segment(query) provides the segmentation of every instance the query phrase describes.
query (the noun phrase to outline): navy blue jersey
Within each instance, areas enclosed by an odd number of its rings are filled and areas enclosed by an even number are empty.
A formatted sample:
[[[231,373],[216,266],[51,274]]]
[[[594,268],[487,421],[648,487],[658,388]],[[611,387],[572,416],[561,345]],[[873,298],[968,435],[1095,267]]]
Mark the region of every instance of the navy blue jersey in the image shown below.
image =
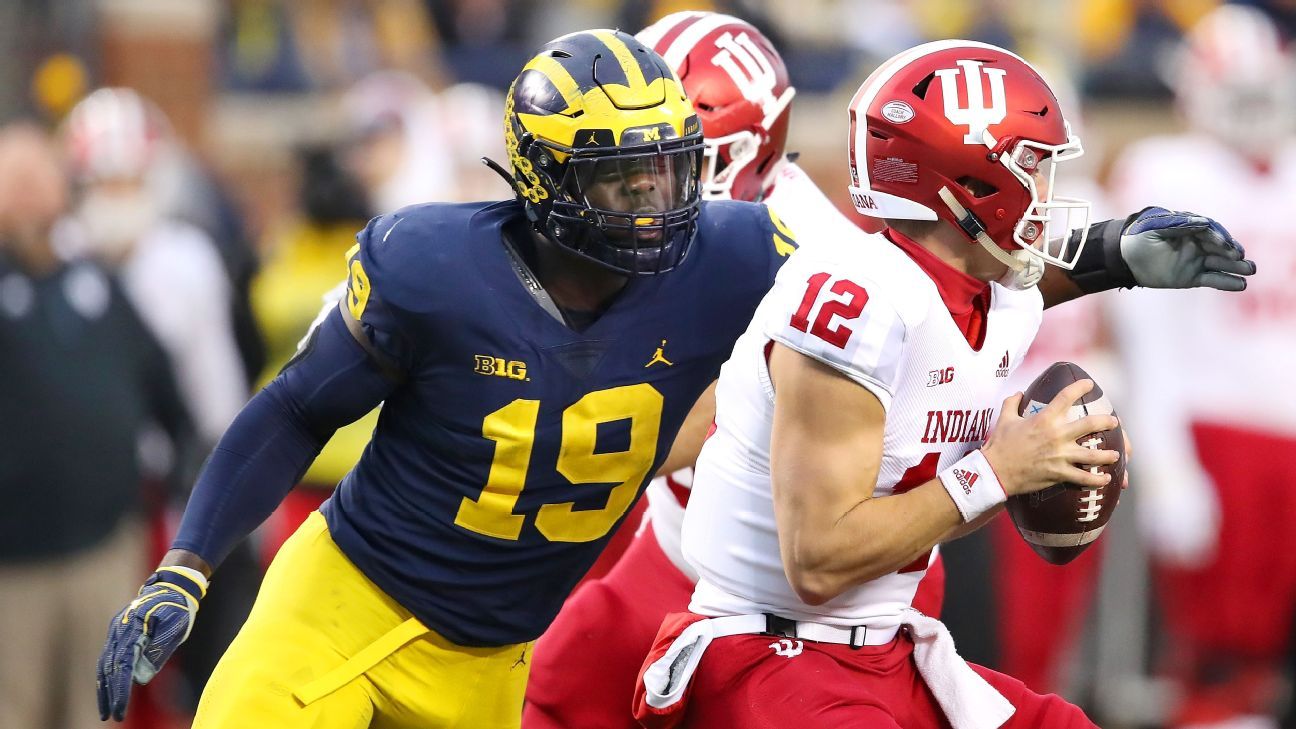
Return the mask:
[[[389,367],[402,373],[405,381],[386,398],[374,436],[359,462],[323,509],[334,541],[369,578],[434,630],[461,645],[490,646],[528,641],[540,636],[654,474],[693,403],[714,379],[794,243],[764,206],[734,202],[704,203],[697,238],[686,260],[669,274],[631,279],[606,311],[583,331],[574,331],[546,312],[525,288],[501,239],[501,227],[523,216],[518,203],[416,206],[376,219],[361,233],[351,258],[347,308]]]

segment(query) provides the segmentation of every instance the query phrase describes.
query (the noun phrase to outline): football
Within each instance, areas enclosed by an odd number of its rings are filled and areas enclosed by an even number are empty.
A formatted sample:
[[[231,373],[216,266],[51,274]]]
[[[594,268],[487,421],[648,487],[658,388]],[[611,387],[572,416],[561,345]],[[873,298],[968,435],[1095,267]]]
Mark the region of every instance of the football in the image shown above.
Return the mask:
[[[1121,454],[1118,462],[1105,466],[1092,466],[1091,471],[1109,473],[1112,480],[1103,488],[1093,489],[1069,483],[1059,483],[1039,491],[1009,498],[1006,507],[1019,533],[1035,552],[1051,564],[1067,564],[1088,548],[1103,532],[1117,505],[1126,468],[1126,456],[1122,431],[1118,426],[1115,430],[1090,434],[1078,439],[1077,443],[1088,448],[1114,450]],[[1091,378],[1078,366],[1069,362],[1058,362],[1048,368],[1027,387],[1021,402],[1020,415],[1027,417],[1043,408],[1065,387],[1078,380]],[[1110,402],[1095,380],[1095,387],[1072,407],[1071,420],[1091,414],[1116,414]]]

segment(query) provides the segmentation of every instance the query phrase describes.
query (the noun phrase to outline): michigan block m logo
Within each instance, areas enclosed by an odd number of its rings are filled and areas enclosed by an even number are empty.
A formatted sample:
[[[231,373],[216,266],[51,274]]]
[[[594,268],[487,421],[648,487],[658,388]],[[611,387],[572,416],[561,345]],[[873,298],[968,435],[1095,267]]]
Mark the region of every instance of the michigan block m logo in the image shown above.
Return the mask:
[[[935,72],[941,81],[945,115],[954,125],[966,125],[970,129],[963,139],[966,144],[984,144],[984,133],[989,126],[1003,121],[1006,115],[1005,77],[1006,71],[1000,68],[982,68],[982,62],[974,60],[958,60],[957,64],[962,68],[966,91],[967,107],[960,106],[958,77],[961,69],[942,69]],[[990,93],[990,104],[986,105],[982,73],[989,79]]]

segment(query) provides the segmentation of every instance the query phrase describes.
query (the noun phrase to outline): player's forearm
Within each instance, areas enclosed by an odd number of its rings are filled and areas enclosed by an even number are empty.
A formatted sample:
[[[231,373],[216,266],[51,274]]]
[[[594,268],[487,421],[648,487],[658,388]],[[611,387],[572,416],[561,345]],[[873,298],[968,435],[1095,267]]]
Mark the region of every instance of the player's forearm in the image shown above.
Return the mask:
[[[205,562],[209,569],[220,564],[233,547],[268,517],[288,493],[326,442],[314,436],[279,403],[270,387],[254,397],[240,413],[222,438],[198,478],[171,550],[188,552]]]
[[[1080,256],[1072,269],[1068,270],[1052,266],[1046,266],[1044,275],[1038,285],[1046,308],[1089,294],[1120,287],[1132,287],[1137,285],[1133,275],[1121,256],[1119,245],[1121,233],[1130,218],[1103,221],[1089,226],[1085,243]],[[1067,238],[1067,255],[1079,245],[1080,237],[1078,230]]]
[[[695,463],[715,417],[715,381],[703,393],[690,411],[672,443],[670,452],[656,475],[663,476],[684,468],[692,467]]]
[[[987,524],[995,517],[999,515],[1003,509],[1003,504],[992,508],[977,518],[970,522],[963,522],[958,525],[940,541],[944,543],[956,540],[966,536],[978,530]]]
[[[1045,309],[1084,296],[1086,292],[1071,278],[1068,271],[1054,266],[1046,266],[1044,274],[1037,285],[1043,299]]]
[[[244,407],[222,438],[199,476],[172,547],[199,556],[210,567],[218,566],[231,549],[269,516],[302,476],[334,431],[368,413],[395,387],[368,358],[335,312],[318,327],[306,349]]]
[[[904,494],[868,499],[829,510],[808,510],[785,527],[781,520],[780,531],[784,566],[790,582],[802,600],[810,604],[821,604],[854,587],[895,571],[909,564],[949,536],[963,522],[959,511],[939,481],[932,480]]]

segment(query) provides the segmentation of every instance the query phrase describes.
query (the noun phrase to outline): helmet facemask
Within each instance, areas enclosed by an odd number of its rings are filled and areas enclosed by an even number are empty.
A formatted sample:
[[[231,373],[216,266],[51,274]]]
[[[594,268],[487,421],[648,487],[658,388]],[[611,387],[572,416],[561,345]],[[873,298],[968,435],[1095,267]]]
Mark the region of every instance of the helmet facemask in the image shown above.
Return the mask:
[[[773,127],[784,113],[795,95],[795,89],[789,86],[766,110],[757,132],[747,128],[726,135],[706,138],[702,172],[702,199],[734,199],[733,190],[742,173],[749,165],[758,163],[764,147],[771,137]],[[756,172],[767,180],[772,173],[767,167]],[[781,144],[779,144],[775,156],[781,157]]]
[[[543,174],[553,170],[554,199],[545,221],[545,233],[557,243],[612,270],[631,275],[650,275],[671,270],[683,260],[693,237],[700,208],[699,176],[702,148],[700,138],[692,137],[618,148],[615,152],[578,150],[535,139],[530,155]]]
[[[722,137],[705,139],[702,168],[702,198],[710,200],[718,199],[725,200],[732,199],[732,189],[740,173],[755,160],[760,148],[760,140],[755,133],[748,131],[740,131]]]
[[[1083,156],[1083,148],[1078,137],[1071,133],[1069,123],[1066,127],[1067,141],[1056,146],[1029,140],[1018,141],[1009,153],[999,155],[998,159],[1026,188],[1031,201],[1013,231],[1013,241],[1025,251],[1045,262],[1070,270],[1076,265],[1087,237],[1091,203],[1082,199],[1055,195],[1058,164]],[[1075,248],[1068,251],[1067,239],[1069,232],[1078,229],[1082,232]],[[1041,197],[1038,182],[1039,178],[1048,180],[1046,194]]]

